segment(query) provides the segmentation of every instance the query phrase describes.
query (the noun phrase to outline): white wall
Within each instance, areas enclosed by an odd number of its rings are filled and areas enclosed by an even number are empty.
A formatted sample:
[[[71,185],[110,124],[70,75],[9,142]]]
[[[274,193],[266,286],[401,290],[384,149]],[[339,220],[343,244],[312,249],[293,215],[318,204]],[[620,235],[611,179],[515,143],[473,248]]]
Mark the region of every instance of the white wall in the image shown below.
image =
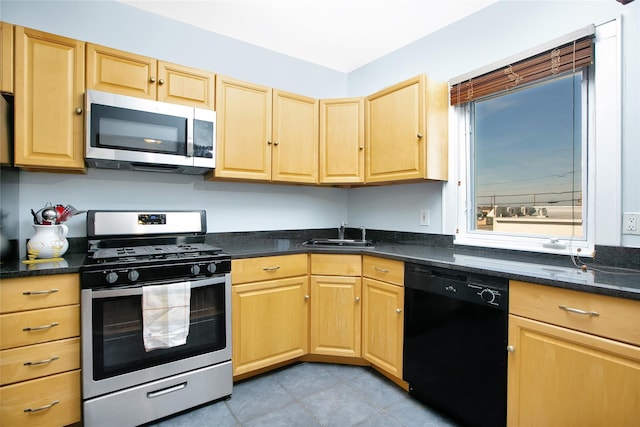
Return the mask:
[[[477,13],[348,74],[344,74],[195,28],[112,1],[18,1],[0,0],[0,20],[200,68],[241,79],[318,98],[365,95],[422,72],[443,81],[535,46],[584,26],[623,16],[623,29],[622,190],[623,210],[640,212],[640,145],[640,110],[637,99],[624,93],[639,93],[640,0],[624,6],[613,0],[581,1],[534,1],[502,0]],[[442,224],[452,214],[441,196],[455,183],[425,183],[351,189],[341,189],[237,183],[202,182],[200,178],[137,172],[91,171],[86,176],[20,172],[20,199],[18,208],[22,215],[20,235],[23,240],[31,236],[29,210],[47,202],[70,203],[81,209],[162,207],[175,200],[179,206],[208,209],[210,231],[227,231],[333,227],[345,219],[352,227],[363,225],[369,228],[432,233],[452,232]],[[418,213],[421,208],[430,209],[431,226],[418,225]],[[622,236],[622,245],[640,247],[640,237]],[[71,221],[73,236],[85,235],[83,228]]]
[[[624,5],[612,0],[578,1],[536,1],[500,0],[489,7],[350,73],[348,85],[349,96],[362,96],[423,72],[435,79],[445,81],[537,46],[590,24],[601,24],[617,18],[622,20],[622,152],[621,194],[613,196],[622,198],[622,212],[640,212],[640,143],[640,105],[636,94],[640,92],[640,0]],[[396,230],[407,229],[414,231],[424,230],[416,225],[414,212],[417,204],[411,197],[433,200],[429,196],[433,184],[425,183],[421,194],[415,194],[401,186],[395,187],[396,191],[406,196],[400,203],[379,203],[375,211],[371,210],[372,200],[382,201],[389,196],[389,189],[381,187],[352,189],[349,196],[349,214],[352,218],[357,213],[358,221],[363,223],[374,222],[381,228]],[[455,228],[455,176],[450,176],[450,181],[444,185],[445,202],[439,199],[432,210],[442,206],[444,223],[435,231],[453,235]],[[621,230],[611,230],[607,227],[600,227],[608,233],[617,233],[614,238],[600,234],[596,244],[608,244],[612,241],[621,241],[621,246],[640,247],[640,236],[621,235]],[[455,164],[456,152],[455,141],[450,140],[450,158]],[[606,146],[617,143],[612,131],[610,140],[602,140],[597,143]],[[608,221],[605,214],[598,221]],[[456,170],[453,163],[450,171]]]
[[[21,244],[21,256],[25,253],[24,242],[33,234],[30,209],[37,210],[48,202],[73,205],[79,209],[206,209],[209,232],[324,228],[337,226],[348,219],[347,208],[348,190],[305,186],[214,182],[204,181],[202,177],[90,169],[87,175],[36,173],[20,171],[18,180],[4,181],[3,194],[20,193],[17,205],[19,231],[13,234]],[[345,97],[347,78],[345,74],[186,25],[112,1],[14,1],[0,0],[0,19],[7,22],[203,69],[240,79],[317,98]],[[86,236],[84,216],[79,216],[68,221],[70,237]]]
[[[32,233],[30,208],[37,210],[46,202],[70,204],[79,209],[207,209],[208,232],[297,229],[337,227],[341,221],[347,221],[347,190],[284,185],[232,183],[214,183],[203,180],[199,177],[148,172],[122,173],[109,170],[89,169],[88,174],[81,177],[65,174],[49,174],[22,172],[20,186],[21,229],[27,230],[21,233],[27,239]],[[70,236],[86,236],[84,216],[78,216],[69,220]]]

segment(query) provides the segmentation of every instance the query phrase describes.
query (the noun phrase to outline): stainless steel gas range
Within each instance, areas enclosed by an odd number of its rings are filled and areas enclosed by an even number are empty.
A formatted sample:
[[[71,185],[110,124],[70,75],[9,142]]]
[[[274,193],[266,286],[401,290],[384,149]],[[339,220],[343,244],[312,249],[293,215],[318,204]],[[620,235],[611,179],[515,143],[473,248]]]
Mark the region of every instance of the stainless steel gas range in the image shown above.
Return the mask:
[[[206,213],[202,211],[87,211],[88,258],[80,273],[82,292],[83,421],[85,426],[133,426],[153,421],[207,402],[230,396],[232,392],[231,342],[231,258],[219,248],[206,244]]]

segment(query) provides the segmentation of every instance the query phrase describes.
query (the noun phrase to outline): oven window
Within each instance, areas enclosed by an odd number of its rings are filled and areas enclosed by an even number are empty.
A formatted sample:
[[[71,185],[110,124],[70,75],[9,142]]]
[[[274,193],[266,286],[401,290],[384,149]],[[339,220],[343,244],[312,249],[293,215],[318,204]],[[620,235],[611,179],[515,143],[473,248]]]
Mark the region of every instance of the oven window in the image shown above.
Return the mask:
[[[225,324],[225,310],[224,283],[191,289],[190,318],[189,334],[185,345],[146,352],[143,345],[142,295],[97,299],[93,299],[93,331],[94,381],[181,359],[223,349],[226,347]]]
[[[181,117],[114,107],[97,104],[93,104],[91,119],[91,146],[104,148],[123,149],[132,151],[151,152],[169,154],[186,155],[187,119]]]

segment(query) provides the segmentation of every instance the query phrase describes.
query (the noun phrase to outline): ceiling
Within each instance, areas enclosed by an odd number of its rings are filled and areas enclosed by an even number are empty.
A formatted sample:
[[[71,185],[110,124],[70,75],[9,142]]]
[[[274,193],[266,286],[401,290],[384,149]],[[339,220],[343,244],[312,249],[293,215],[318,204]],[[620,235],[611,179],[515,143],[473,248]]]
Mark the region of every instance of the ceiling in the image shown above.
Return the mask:
[[[252,44],[342,72],[349,72],[492,4],[498,0],[154,0],[118,0],[125,4]]]

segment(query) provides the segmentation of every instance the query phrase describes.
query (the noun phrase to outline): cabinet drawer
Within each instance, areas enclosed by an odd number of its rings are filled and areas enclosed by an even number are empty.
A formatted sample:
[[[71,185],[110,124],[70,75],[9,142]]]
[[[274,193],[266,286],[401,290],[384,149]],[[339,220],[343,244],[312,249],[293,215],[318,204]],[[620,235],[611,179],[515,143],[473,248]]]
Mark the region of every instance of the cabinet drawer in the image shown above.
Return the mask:
[[[382,281],[395,284],[400,286],[404,286],[404,263],[401,261],[379,258],[365,255],[363,258],[363,276],[376,279]]]
[[[308,274],[307,254],[297,254],[295,255],[290,255],[266,257],[232,260],[232,283],[234,284],[276,279]]]
[[[362,276],[362,260],[360,255],[321,254],[311,254],[311,274],[316,275],[349,276]]]
[[[62,340],[5,350],[0,351],[0,386],[18,382],[73,370],[80,368],[80,337]]]
[[[0,288],[0,313],[6,313],[67,305],[79,304],[80,295],[79,278],[79,274],[62,274],[58,275],[43,276],[24,278],[15,278],[3,279]]]
[[[2,404],[0,411],[2,425],[11,426],[60,426],[80,422],[80,370],[71,372],[65,373],[2,387],[0,389],[0,400]]]
[[[509,296],[510,313],[529,318],[612,339],[630,343],[636,345],[640,345],[640,302],[636,301],[540,285],[517,281],[511,281]]]
[[[79,336],[80,329],[79,322],[80,315],[79,310],[79,305],[76,305],[15,313],[0,315],[0,349],[5,349]]]

